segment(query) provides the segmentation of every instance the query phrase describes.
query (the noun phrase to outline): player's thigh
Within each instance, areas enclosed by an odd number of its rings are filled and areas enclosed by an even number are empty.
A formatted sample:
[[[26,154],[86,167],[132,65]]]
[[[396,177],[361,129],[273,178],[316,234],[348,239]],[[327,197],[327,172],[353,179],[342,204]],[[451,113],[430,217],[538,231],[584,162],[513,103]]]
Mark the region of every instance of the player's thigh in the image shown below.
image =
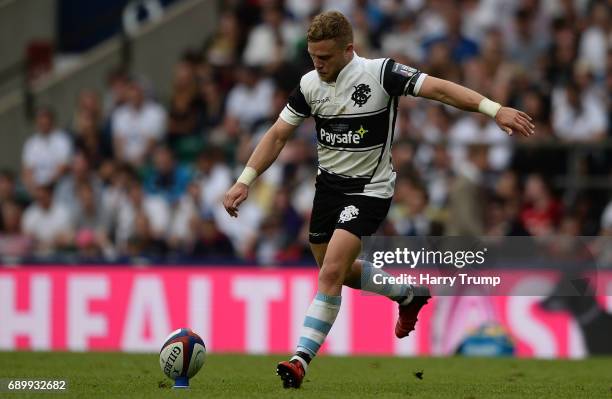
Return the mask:
[[[346,196],[343,208],[339,214],[335,227],[336,230],[340,229],[345,230],[353,234],[360,239],[375,234],[386,217],[391,203],[391,198],[386,199],[357,195],[353,196]]]
[[[326,252],[324,257],[320,275],[326,276],[331,280],[335,280],[342,281],[361,251],[361,241],[359,237],[349,231],[342,229],[336,229],[333,233],[330,242],[328,243]]]
[[[320,266],[319,260],[317,254],[324,252],[327,244],[330,240],[336,225],[339,213],[343,205],[343,194],[334,193],[324,188],[317,187],[314,198],[309,227],[309,241],[312,248],[324,248],[322,249],[313,249],[313,254],[315,254],[315,258]],[[326,244],[322,247],[320,244]]]
[[[328,245],[327,241],[326,243],[322,243],[318,244],[310,243],[310,247],[316,262],[319,268],[321,268],[323,264],[323,262],[326,252]]]

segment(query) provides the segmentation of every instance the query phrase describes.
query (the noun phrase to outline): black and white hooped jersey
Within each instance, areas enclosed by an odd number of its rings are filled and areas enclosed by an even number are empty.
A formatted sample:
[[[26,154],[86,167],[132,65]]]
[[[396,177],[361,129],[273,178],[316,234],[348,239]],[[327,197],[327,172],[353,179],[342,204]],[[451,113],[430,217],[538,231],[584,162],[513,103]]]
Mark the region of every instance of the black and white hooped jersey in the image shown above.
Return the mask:
[[[279,116],[291,125],[298,125],[306,118],[312,116],[316,123],[318,155],[318,171],[317,182],[333,190],[347,194],[358,194],[387,199],[393,195],[395,176],[391,162],[391,149],[399,95],[409,95],[417,96],[426,74],[390,59],[366,59],[356,55],[340,72],[335,82],[327,83],[321,80],[314,69],[302,77],[299,85],[291,94],[287,104]]]

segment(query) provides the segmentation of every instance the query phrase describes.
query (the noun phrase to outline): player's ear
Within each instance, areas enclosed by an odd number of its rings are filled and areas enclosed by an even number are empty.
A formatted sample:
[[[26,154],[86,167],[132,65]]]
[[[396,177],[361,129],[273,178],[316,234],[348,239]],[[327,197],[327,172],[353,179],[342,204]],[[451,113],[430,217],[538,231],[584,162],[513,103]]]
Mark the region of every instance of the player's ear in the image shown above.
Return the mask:
[[[354,47],[353,43],[349,43],[346,47],[345,50],[345,54],[348,56],[352,55],[354,51]]]

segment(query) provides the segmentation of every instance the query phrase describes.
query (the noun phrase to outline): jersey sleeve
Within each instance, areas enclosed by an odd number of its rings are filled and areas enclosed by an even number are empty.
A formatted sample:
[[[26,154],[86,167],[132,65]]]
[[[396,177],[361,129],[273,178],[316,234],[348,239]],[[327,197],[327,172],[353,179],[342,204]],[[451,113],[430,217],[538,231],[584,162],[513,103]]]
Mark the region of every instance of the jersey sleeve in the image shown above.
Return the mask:
[[[311,115],[311,109],[305,98],[300,86],[299,85],[291,92],[287,103],[283,110],[281,111],[280,116],[284,121],[292,125],[296,126],[300,125],[303,121]]]
[[[398,63],[392,59],[388,59],[383,65],[383,86],[389,95],[394,96],[410,95],[417,96],[421,86],[427,75],[415,68]]]

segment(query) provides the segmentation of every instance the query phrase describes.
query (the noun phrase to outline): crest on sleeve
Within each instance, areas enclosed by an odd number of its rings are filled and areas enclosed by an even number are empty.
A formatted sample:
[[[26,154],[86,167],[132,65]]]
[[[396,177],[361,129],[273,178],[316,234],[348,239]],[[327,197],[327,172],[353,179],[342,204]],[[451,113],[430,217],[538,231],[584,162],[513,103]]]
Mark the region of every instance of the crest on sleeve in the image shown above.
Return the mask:
[[[392,71],[392,72],[403,76],[407,78],[411,78],[414,74],[418,72],[415,68],[402,64],[396,62],[393,66]]]

